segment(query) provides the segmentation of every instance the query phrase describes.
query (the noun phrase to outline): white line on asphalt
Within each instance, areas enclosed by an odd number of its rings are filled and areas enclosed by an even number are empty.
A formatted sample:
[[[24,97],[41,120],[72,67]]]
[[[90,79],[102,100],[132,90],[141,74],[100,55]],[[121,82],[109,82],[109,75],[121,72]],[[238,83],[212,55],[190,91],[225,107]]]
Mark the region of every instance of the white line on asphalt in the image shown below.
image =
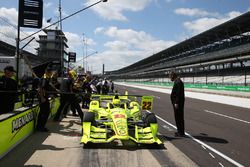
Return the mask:
[[[207,110],[203,110],[206,112],[217,115],[228,118],[242,122],[250,124],[250,122],[236,118],[225,115],[214,112]]]
[[[223,164],[219,162],[219,164],[221,167],[225,167],[224,166]]]
[[[201,141],[195,138],[191,135],[186,132],[185,131],[185,135],[186,135],[196,142],[200,144],[216,154],[220,156],[231,163],[239,167],[244,167],[243,165],[237,162],[224,154],[215,149]],[[175,129],[177,129],[176,126],[173,125],[160,117],[156,115],[157,118],[167,124]],[[149,112],[150,114],[150,111],[146,111]]]
[[[162,99],[158,96],[152,96],[158,99]]]
[[[163,128],[167,129],[169,131],[173,131],[172,128],[168,127],[170,126],[164,125],[163,124]]]
[[[209,152],[209,154],[214,160],[215,158],[212,153]]]

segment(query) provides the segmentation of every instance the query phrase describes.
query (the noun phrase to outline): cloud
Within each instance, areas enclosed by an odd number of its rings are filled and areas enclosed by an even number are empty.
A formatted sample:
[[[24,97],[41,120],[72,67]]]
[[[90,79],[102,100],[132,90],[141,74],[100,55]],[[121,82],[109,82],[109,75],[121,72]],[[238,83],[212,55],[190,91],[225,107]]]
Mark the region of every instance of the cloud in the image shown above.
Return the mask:
[[[197,8],[178,8],[177,10],[176,8],[174,12],[179,15],[199,17],[211,16],[216,17],[220,15],[218,13],[208,12],[204,10]]]
[[[15,39],[16,37],[16,33],[12,33],[17,31],[16,30],[14,27],[6,26],[0,26],[0,37],[1,41],[5,41],[9,43],[10,44],[11,44],[15,45],[16,43]]]
[[[94,33],[96,34],[101,32],[105,29],[103,27],[99,27],[95,29]]]
[[[104,46],[111,49],[111,50],[116,51],[127,51],[129,48],[129,46],[127,42],[121,41],[111,41],[106,43],[105,42]]]
[[[215,17],[205,17],[201,18],[191,21],[187,21],[183,23],[184,26],[192,35],[196,35],[207,30],[212,28],[223,23],[236,17],[242,14],[242,13],[236,11],[232,11],[223,16]]]
[[[18,13],[17,10],[14,8],[8,8],[10,9],[3,7],[1,8],[0,9],[0,17],[3,18],[10,23],[16,25],[17,23],[18,18],[17,20]]]
[[[128,11],[136,12],[144,9],[152,0],[111,0],[107,1],[109,2],[99,4],[91,8],[93,10],[101,17],[108,20],[113,20],[126,21],[128,20],[124,14],[123,13],[123,12]],[[96,2],[95,0],[87,0],[87,3],[84,5],[88,6]]]
[[[82,36],[75,33],[68,32],[64,32],[65,35],[68,40],[67,45],[69,46],[68,50],[71,51],[75,51],[79,49],[77,48],[82,48],[84,45],[82,38]],[[96,43],[93,39],[89,38],[84,39],[87,41],[87,45],[89,48],[90,50],[91,48],[92,47],[96,45]]]
[[[69,47],[70,48],[67,50],[71,51],[75,51],[77,47],[81,47],[79,46],[83,45],[83,43],[82,38],[78,35],[74,33],[68,32],[64,32],[65,35],[68,40],[67,44]]]
[[[44,3],[44,8],[46,8],[46,9],[52,6],[54,4],[51,2],[47,2],[49,3]]]
[[[174,41],[165,41],[156,39],[149,34],[143,31],[136,31],[132,29],[120,29],[114,26],[109,28],[100,27],[96,28],[95,32],[99,35],[103,35],[111,39],[103,45],[106,47],[106,50],[94,56],[88,57],[89,66],[99,70],[100,73],[101,71],[102,64],[105,64],[106,71],[116,70],[129,65],[140,60],[169,47],[177,43]]]
[[[130,29],[119,29],[116,27],[110,27],[104,30],[103,28],[102,33],[105,34],[107,36],[116,40],[122,41],[127,43],[129,47],[128,48],[144,50],[158,50],[163,48],[161,47],[168,47],[175,43],[174,41],[166,41],[158,40],[154,39],[151,35],[143,31],[137,31]]]
[[[243,15],[243,13],[236,11],[232,11],[228,13],[226,17],[228,17],[230,19],[240,16],[242,13]]]

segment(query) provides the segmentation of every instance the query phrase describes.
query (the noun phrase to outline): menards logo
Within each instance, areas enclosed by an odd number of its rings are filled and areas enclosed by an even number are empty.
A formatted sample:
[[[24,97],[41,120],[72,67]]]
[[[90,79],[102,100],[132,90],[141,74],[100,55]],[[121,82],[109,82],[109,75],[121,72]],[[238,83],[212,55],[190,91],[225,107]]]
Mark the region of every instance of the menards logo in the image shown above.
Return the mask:
[[[13,120],[12,123],[12,133],[15,131],[19,130],[19,129],[30,122],[34,119],[34,115],[33,112],[30,112],[20,117]]]

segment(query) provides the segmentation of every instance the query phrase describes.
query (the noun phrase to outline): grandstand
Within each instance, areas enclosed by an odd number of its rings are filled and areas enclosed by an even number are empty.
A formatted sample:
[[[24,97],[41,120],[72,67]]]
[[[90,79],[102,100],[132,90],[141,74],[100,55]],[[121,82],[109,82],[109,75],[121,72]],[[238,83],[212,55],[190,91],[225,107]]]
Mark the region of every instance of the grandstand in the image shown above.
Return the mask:
[[[183,79],[185,83],[219,84],[228,85],[239,85],[250,86],[250,11],[235,18],[186,40],[153,55],[121,69],[114,71],[105,72],[106,76],[114,80],[135,81],[167,82],[169,82],[167,74],[172,70],[175,70]]]

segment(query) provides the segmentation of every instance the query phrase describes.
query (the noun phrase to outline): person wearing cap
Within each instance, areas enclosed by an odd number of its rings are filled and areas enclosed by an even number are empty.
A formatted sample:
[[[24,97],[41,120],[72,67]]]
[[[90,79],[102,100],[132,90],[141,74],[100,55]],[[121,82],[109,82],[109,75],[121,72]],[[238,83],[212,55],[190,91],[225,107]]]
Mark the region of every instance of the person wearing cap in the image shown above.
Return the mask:
[[[177,128],[177,133],[176,131],[175,136],[185,136],[184,123],[184,106],[185,100],[184,85],[182,81],[178,76],[176,72],[172,71],[169,76],[172,82],[174,82],[174,83],[171,94],[171,101],[173,106],[175,119],[176,124]]]
[[[12,78],[15,74],[16,71],[15,71],[13,66],[6,66],[4,69],[4,74],[1,78],[0,76],[0,104],[1,108],[0,110],[0,114],[2,114],[6,113],[11,112],[14,110],[14,106],[17,99],[17,82],[13,79]]]

